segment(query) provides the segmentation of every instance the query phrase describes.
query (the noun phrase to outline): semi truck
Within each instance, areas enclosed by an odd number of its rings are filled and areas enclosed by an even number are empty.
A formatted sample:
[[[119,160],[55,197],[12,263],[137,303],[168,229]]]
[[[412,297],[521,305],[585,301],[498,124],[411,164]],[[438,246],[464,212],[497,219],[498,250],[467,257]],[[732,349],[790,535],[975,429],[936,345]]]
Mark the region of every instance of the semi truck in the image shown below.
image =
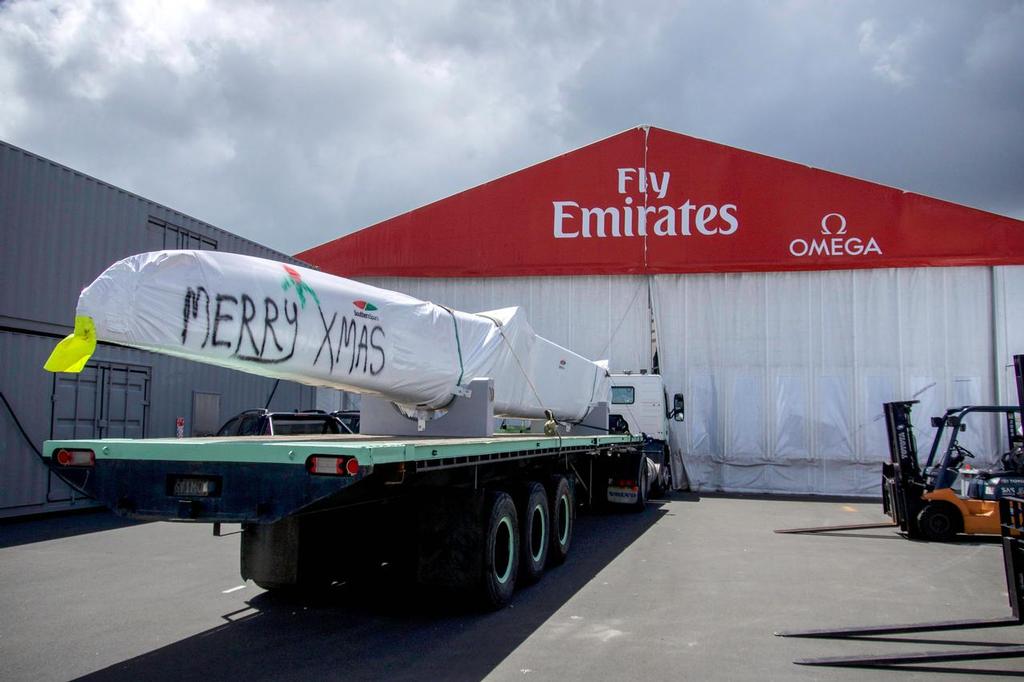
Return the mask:
[[[240,575],[268,590],[316,589],[386,565],[402,567],[401,580],[458,590],[495,609],[509,603],[517,585],[539,580],[548,566],[564,562],[570,553],[578,504],[616,504],[642,511],[652,490],[666,490],[672,483],[667,421],[684,419],[683,396],[674,395],[670,405],[660,376],[648,373],[616,374],[534,334],[514,309],[471,315],[310,270],[232,254],[175,251],[141,255],[116,263],[80,296],[74,333],[60,343],[46,365],[52,371],[74,371],[84,366],[99,341],[124,344],[258,373],[363,393],[359,433],[156,439],[59,440],[44,443],[44,458],[61,477],[121,515],[137,519],[219,524],[241,523]],[[495,425],[508,417],[531,419],[529,432],[496,433]]]

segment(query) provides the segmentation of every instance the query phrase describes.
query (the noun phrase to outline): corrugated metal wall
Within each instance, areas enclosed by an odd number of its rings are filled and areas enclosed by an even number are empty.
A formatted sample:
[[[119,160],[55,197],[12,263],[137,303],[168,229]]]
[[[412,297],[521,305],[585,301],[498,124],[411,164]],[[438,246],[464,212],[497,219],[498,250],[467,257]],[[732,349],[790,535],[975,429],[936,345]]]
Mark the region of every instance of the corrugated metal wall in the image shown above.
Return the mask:
[[[33,444],[26,442],[7,407],[0,405],[0,517],[57,510],[81,503],[58,479],[51,477],[33,450],[54,433],[54,417],[81,408],[60,403],[68,392],[55,391],[55,377],[41,368],[57,340],[70,332],[79,292],[111,263],[130,254],[166,248],[200,248],[236,252],[290,262],[294,259],[0,141],[0,389]],[[151,437],[174,436],[176,417],[186,418],[186,436],[192,431],[194,393],[219,395],[220,422],[246,408],[263,406],[275,385],[272,380],[132,349],[100,344],[91,363],[125,365],[148,369],[148,404],[145,408],[145,434]],[[316,389],[282,381],[270,406],[276,409],[309,409],[316,405]]]
[[[26,322],[69,324],[80,290],[113,262],[128,255],[167,248],[208,248],[294,262],[290,257],[24,151],[0,142],[0,227],[3,237],[3,286],[0,290],[0,315]]]

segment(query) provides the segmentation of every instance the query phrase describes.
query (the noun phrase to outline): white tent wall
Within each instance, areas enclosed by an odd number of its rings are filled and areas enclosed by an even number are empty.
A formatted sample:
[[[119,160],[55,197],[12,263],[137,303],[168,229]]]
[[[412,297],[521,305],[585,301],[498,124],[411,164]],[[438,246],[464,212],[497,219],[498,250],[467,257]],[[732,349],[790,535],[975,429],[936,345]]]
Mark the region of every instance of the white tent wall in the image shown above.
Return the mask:
[[[993,283],[996,313],[994,334],[997,362],[997,372],[999,399],[1002,404],[1016,405],[1018,400],[1013,363],[1013,355],[1024,353],[1024,266],[1006,266],[993,268]]]
[[[934,432],[927,420],[952,405],[995,402],[997,373],[993,337],[996,320],[1006,315],[1005,305],[993,306],[993,269],[981,267],[884,269],[810,272],[654,276],[653,291],[660,362],[669,392],[687,393],[687,422],[673,425],[672,437],[685,458],[686,472],[693,489],[757,492],[879,495],[880,463],[889,457],[881,403],[902,398],[920,400],[913,413],[918,446],[926,454]],[[963,444],[991,462],[1001,448],[997,417],[981,417],[960,437]],[[1016,269],[1003,277],[1024,286],[1024,276]]]
[[[670,425],[676,451],[684,454],[686,476],[694,490],[808,494],[879,495],[880,463],[889,457],[882,404],[889,400],[918,399],[913,415],[919,449],[925,457],[934,433],[928,420],[951,406],[967,404],[1017,404],[1011,356],[1024,349],[1024,266],[1003,267],[914,268],[772,273],[437,279],[392,277],[362,278],[369,283],[472,313],[519,304],[538,333],[591,359],[609,358],[612,371],[651,367],[649,285],[657,331],[660,367],[669,393],[686,393],[687,420]],[[975,417],[960,441],[979,456],[978,466],[994,460],[1005,446],[998,417]]]
[[[652,363],[648,278],[641,276],[581,276],[571,277],[474,278],[435,279],[394,277],[359,278],[368,284],[404,293],[466,312],[479,312],[511,306],[522,307],[531,325],[538,334],[592,360],[608,359],[612,371],[648,369]]]

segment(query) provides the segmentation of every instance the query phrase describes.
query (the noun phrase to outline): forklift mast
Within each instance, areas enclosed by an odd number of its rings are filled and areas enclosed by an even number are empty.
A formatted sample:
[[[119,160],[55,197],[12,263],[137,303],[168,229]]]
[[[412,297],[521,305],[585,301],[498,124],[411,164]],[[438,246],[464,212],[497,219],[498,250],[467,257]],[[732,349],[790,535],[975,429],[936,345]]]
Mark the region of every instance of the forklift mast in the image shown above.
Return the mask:
[[[919,401],[898,401],[884,404],[884,413],[887,429],[891,463],[899,468],[902,473],[917,479],[922,479],[922,474],[919,463],[916,441],[912,428],[911,413],[912,407]]]
[[[883,404],[890,452],[890,461],[883,464],[882,488],[883,510],[904,533],[911,537],[916,537],[918,533],[915,520],[923,506],[922,496],[926,490],[926,484],[919,464],[916,441],[913,434],[911,419],[912,406],[919,401],[897,401]]]

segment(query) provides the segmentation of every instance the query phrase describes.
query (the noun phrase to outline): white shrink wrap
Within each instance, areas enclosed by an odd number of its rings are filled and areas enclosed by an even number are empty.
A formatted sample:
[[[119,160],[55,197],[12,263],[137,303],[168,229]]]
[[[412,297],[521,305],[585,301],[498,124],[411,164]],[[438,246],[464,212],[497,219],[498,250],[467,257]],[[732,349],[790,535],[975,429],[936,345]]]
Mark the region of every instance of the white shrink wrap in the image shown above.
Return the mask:
[[[86,363],[96,340],[130,346],[266,376],[384,397],[411,411],[443,409],[474,378],[494,379],[496,415],[540,419],[550,409],[559,420],[582,420],[592,404],[607,399],[607,369],[537,335],[517,307],[473,314],[456,311],[402,294],[297,266],[231,253],[179,250],[138,254],[114,263],[79,295],[75,333],[59,345],[46,365],[52,371],[77,371]]]

